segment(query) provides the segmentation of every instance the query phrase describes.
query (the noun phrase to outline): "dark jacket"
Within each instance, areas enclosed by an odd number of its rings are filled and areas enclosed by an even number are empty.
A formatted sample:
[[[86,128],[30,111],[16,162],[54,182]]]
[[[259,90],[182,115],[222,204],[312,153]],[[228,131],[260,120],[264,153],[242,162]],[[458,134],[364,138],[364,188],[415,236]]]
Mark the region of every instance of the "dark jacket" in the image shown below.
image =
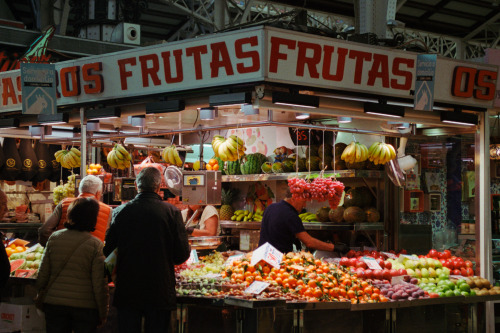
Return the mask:
[[[2,247],[0,250],[0,295],[3,288],[6,284],[9,278],[10,273],[10,269],[11,269],[9,260],[4,245],[3,247],[2,238],[3,238],[1,232],[0,235],[0,244]]]
[[[158,194],[150,192],[141,192],[133,200],[114,209],[111,225],[106,235],[104,253],[106,257],[116,248],[118,253],[116,268],[116,288],[113,303],[117,308],[124,307],[136,310],[147,310],[151,308],[158,308],[175,309],[176,303],[174,265],[181,264],[189,258],[190,248],[187,238],[187,234],[179,210],[171,204],[162,201]]]

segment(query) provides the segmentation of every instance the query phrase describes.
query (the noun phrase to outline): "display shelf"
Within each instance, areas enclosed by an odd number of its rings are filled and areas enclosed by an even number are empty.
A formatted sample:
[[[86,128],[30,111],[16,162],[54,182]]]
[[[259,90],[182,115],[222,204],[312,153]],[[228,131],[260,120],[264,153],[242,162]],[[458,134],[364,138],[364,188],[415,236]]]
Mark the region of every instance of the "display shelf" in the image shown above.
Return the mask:
[[[28,230],[37,229],[41,227],[43,223],[0,223],[0,230],[9,230],[24,231]]]
[[[384,230],[384,223],[380,222],[374,223],[368,223],[342,224],[338,224],[315,222],[303,222],[305,230],[367,230]],[[232,229],[249,229],[258,230],[261,226],[261,222],[241,222],[226,220],[221,220],[220,223],[221,228]]]
[[[297,178],[313,179],[318,177],[320,174],[319,170],[314,172],[301,172],[297,173],[293,172],[289,173],[256,174],[244,175],[222,175],[222,182],[230,182],[253,181],[283,180],[296,177]],[[349,169],[351,170],[328,171],[323,174],[323,177],[350,178],[360,177],[361,178],[383,178],[385,172],[377,170],[357,170]]]

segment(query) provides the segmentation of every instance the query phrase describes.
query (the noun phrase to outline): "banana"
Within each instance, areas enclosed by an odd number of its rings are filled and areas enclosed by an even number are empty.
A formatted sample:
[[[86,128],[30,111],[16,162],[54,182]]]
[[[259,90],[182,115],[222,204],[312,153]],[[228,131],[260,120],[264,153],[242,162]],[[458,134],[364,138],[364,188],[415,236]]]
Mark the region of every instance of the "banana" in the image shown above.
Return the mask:
[[[361,154],[362,154],[360,145],[358,144],[360,143],[356,143],[355,146],[355,161],[357,161],[357,162],[361,160]]]
[[[77,155],[79,157],[81,157],[81,153],[80,150],[79,150],[76,148],[72,147],[70,151]]]
[[[115,147],[113,149],[115,152],[114,156],[115,155],[117,159],[122,160],[126,159],[125,158],[123,154],[116,148],[117,146],[116,144]]]
[[[239,215],[236,219],[236,221],[242,221],[242,220],[244,217],[244,215]]]
[[[111,150],[108,154],[107,159],[108,164],[112,167],[114,168],[118,168],[118,166],[115,157],[115,150]]]
[[[174,161],[176,166],[179,167],[180,167],[184,164],[183,163],[176,149],[175,148],[171,149],[173,150]]]
[[[390,150],[388,145],[386,144],[384,145],[384,149],[386,152],[385,157],[384,164],[391,160],[392,154]]]
[[[384,145],[381,145],[381,149],[379,155],[379,159],[381,163],[382,161],[382,164],[385,160],[387,150],[386,150]]]
[[[380,142],[374,150],[372,154],[373,158],[376,159],[374,158],[380,159],[379,154],[380,156],[380,152],[382,148],[382,144],[381,146]]]
[[[236,141],[235,141],[231,138],[230,138],[226,140],[228,148],[232,153],[236,153],[238,150],[238,145]]]
[[[237,136],[236,135],[232,135],[229,137],[236,141],[238,145],[244,146],[245,144],[243,140]]]
[[[349,155],[349,152],[352,147],[351,148],[351,144],[349,144],[344,150],[341,156],[341,159],[345,161],[346,160],[348,155]]]
[[[368,151],[370,155],[372,154],[374,149],[376,148],[379,143],[380,142],[376,141],[375,142],[374,141],[370,147],[369,147]]]
[[[130,160],[131,160],[131,157],[128,151],[120,144],[116,144],[115,147],[115,149],[119,151],[125,159]]]
[[[67,150],[58,150],[54,155],[56,159],[57,162],[60,162],[66,151]]]
[[[390,155],[390,160],[394,160],[392,159],[396,158],[396,153],[395,149],[391,144],[387,144],[387,148],[388,147],[391,154]]]

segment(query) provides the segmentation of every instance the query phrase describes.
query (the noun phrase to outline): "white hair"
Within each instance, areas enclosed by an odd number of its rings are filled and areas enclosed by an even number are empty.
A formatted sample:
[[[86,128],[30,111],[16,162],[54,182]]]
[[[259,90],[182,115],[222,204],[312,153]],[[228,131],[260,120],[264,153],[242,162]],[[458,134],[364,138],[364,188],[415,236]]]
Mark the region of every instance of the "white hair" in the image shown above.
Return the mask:
[[[82,193],[90,193],[95,195],[99,192],[102,192],[102,188],[103,182],[99,177],[92,175],[88,175],[82,179],[79,185],[79,192]]]

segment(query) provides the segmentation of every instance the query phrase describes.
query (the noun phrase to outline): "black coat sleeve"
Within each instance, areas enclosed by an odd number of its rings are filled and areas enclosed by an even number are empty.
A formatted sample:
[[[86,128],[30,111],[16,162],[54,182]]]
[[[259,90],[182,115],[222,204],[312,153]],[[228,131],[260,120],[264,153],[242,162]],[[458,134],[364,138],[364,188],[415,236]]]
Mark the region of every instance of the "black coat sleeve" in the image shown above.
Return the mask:
[[[175,252],[173,258],[174,264],[178,265],[183,263],[189,258],[190,254],[190,248],[187,234],[180,211],[176,208],[173,213],[174,225],[175,230],[173,234],[178,236],[174,238],[174,246]]]
[[[5,248],[2,243],[0,251],[0,289],[1,291],[6,284],[9,278],[10,272],[10,268],[11,270],[10,264]]]

